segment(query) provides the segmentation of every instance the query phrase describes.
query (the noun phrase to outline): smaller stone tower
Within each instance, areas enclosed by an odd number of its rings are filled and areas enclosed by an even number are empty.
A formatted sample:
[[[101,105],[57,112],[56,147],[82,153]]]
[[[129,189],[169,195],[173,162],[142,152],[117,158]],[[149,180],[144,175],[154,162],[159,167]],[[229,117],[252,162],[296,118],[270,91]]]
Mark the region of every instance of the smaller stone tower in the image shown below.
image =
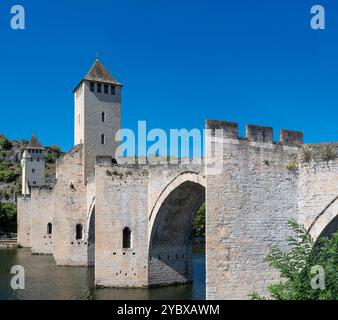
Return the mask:
[[[45,183],[45,150],[37,139],[34,134],[24,151],[21,163],[22,169],[22,195],[30,195],[30,188],[36,186],[43,186]]]

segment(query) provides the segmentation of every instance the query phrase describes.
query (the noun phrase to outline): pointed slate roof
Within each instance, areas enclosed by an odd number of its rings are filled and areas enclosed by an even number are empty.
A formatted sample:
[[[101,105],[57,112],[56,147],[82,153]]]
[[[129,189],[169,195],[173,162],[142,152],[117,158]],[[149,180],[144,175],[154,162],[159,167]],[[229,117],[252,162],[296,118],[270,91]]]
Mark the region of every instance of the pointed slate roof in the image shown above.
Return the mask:
[[[31,149],[37,149],[44,150],[44,146],[43,148],[41,144],[39,141],[34,134],[33,134],[30,141],[29,142],[26,148]]]
[[[89,71],[86,75],[83,80],[80,81],[80,82],[74,90],[74,92],[76,91],[79,86],[84,80],[112,84],[119,86],[123,85],[117,81],[109,72],[101,62],[98,58],[92,66]]]

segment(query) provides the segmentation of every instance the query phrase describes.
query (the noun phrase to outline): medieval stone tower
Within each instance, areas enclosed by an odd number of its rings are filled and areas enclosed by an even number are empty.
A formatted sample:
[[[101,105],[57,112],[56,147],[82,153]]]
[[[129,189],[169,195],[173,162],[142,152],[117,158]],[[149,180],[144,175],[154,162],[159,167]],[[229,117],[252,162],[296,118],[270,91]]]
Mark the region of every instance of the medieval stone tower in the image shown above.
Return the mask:
[[[45,150],[35,136],[34,134],[24,151],[21,164],[22,166],[22,195],[30,195],[30,187],[40,187],[45,185]]]
[[[98,59],[97,59],[85,77],[80,82],[74,90],[75,106],[75,121],[74,130],[75,128],[74,141],[75,145],[83,144],[84,148],[84,174],[85,180],[90,176],[94,174],[95,168],[95,161],[97,156],[109,156],[115,158],[117,157],[116,152],[120,139],[118,135],[121,125],[121,93],[122,85],[112,76]]]

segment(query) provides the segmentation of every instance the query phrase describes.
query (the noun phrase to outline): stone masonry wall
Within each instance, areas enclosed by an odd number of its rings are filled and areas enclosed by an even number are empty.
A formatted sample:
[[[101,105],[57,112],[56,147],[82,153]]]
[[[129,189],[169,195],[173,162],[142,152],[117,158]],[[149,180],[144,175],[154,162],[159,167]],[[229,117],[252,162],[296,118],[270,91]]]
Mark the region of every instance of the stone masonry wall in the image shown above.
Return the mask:
[[[148,206],[147,200],[148,196],[148,171],[141,166],[126,166],[112,165],[112,157],[102,157],[97,160],[96,171],[96,221],[95,240],[96,244],[95,257],[95,281],[97,286],[120,287],[140,287],[147,286],[148,280],[148,222],[147,218]],[[128,226],[131,230],[131,248],[123,248],[122,243],[123,235],[123,229]]]
[[[50,222],[52,225],[52,229],[54,226],[54,199],[52,190],[48,188],[43,188],[35,187],[31,189],[31,202],[30,206],[31,216],[31,244],[32,252],[36,254],[53,254],[54,243],[53,238],[53,234],[47,234],[47,226]]]
[[[87,187],[84,183],[83,156],[83,145],[78,145],[57,162],[57,182],[54,189],[54,196],[55,200],[54,211],[55,218],[54,237],[55,244],[54,257],[58,265],[79,266],[88,266],[88,229],[87,195]],[[82,239],[76,239],[76,225],[83,225]]]
[[[31,197],[29,196],[20,196],[22,197],[18,197],[17,202],[17,230],[18,244],[19,244],[23,247],[30,248],[31,246]]]
[[[298,148],[273,143],[269,141],[272,136],[271,128],[259,128],[255,125],[248,139],[228,138],[219,140],[213,143],[223,150],[223,156],[215,161],[223,163],[223,169],[221,173],[216,175],[207,175],[206,208],[207,212],[206,221],[206,277],[207,299],[247,299],[249,294],[253,292],[264,293],[269,283],[278,279],[278,274],[274,271],[263,260],[268,255],[271,246],[276,244],[285,249],[288,231],[287,220],[297,217],[297,173],[289,169],[297,156]],[[254,137],[255,132],[260,134],[258,138]],[[263,138],[269,140],[262,142]]]

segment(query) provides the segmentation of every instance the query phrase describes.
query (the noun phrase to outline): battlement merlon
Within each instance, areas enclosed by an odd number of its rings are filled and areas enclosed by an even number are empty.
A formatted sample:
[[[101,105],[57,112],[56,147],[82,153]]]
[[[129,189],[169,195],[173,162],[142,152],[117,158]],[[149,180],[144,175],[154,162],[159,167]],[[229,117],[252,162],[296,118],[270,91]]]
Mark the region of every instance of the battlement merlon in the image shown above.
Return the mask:
[[[213,137],[215,134],[215,130],[223,130],[224,132],[224,138],[234,139],[238,139],[238,124],[234,122],[221,121],[217,120],[206,120],[205,125],[206,129],[210,129]]]
[[[286,145],[295,146],[293,145],[299,146],[303,144],[303,133],[298,131],[286,130],[282,129],[281,131],[280,129],[280,142],[282,142],[282,144]]]
[[[246,125],[246,136],[249,141],[261,142],[268,143],[273,143],[273,129],[272,127],[268,127],[255,125]]]
[[[217,120],[206,120],[205,124],[205,128],[211,130],[211,135],[215,136],[217,130],[223,130],[223,137],[227,139],[246,139],[253,142],[274,143],[273,138],[273,128],[271,127],[255,125],[246,125],[246,137],[242,138],[238,136],[238,124],[234,122],[223,121]],[[281,129],[280,132],[280,139],[279,143],[288,146],[299,146],[303,144],[303,133],[298,131],[289,130]]]

